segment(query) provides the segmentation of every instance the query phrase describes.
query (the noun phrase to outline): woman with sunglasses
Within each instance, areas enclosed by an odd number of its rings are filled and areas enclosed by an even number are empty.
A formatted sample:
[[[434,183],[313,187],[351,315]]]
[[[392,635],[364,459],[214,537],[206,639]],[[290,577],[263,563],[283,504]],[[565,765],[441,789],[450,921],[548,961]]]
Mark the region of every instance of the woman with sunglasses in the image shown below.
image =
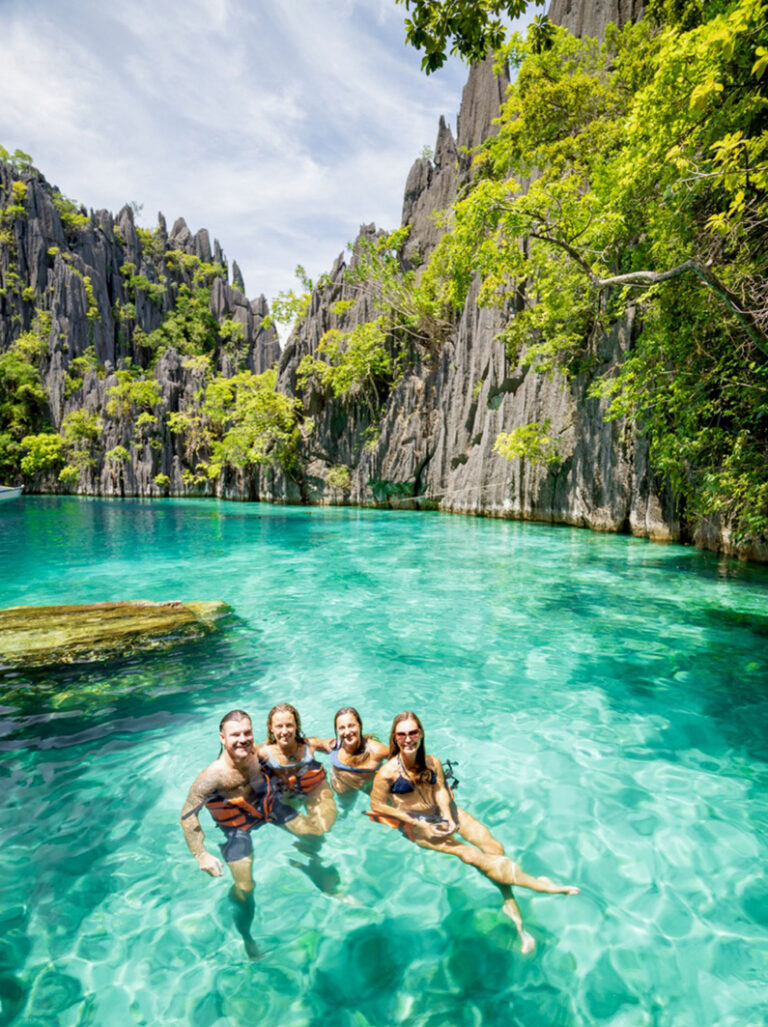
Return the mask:
[[[523,927],[521,914],[513,895],[512,887],[516,885],[540,892],[556,894],[577,894],[578,887],[557,884],[546,877],[531,877],[505,855],[503,846],[486,827],[457,805],[444,779],[441,763],[436,757],[426,754],[422,724],[415,713],[407,711],[394,717],[390,737],[389,759],[376,774],[371,793],[371,819],[397,828],[410,840],[421,846],[450,854],[475,867],[500,888],[503,898],[503,912],[513,920],[519,935],[524,953],[532,951],[535,945],[534,939]]]

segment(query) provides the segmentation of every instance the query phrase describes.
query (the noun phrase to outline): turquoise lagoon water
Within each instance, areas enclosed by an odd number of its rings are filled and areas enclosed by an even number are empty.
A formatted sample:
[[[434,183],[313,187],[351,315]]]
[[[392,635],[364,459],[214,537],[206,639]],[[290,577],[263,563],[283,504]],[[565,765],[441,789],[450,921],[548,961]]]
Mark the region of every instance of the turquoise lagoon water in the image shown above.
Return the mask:
[[[768,572],[683,548],[562,528],[429,514],[273,507],[210,501],[154,502],[35,497],[3,505],[0,515],[0,605],[178,598],[227,600],[236,615],[225,631],[170,654],[151,654],[114,664],[1,675],[0,722],[2,787],[0,830],[0,1023],[26,1025],[223,1025],[257,1023],[310,1027],[514,1025],[758,1025],[768,1021],[768,765]],[[227,880],[206,878],[187,852],[177,817],[191,779],[217,752],[217,720],[233,705],[252,710],[259,734],[267,708],[281,699],[297,703],[309,733],[330,734],[332,711],[352,701],[382,738],[394,713],[410,706],[422,713],[430,751],[458,760],[458,800],[488,825],[526,869],[580,884],[578,898],[517,894],[538,951],[523,958],[512,925],[499,914],[499,893],[479,875],[448,857],[422,850],[362,815],[363,800],[337,820],[323,848],[353,905],[321,893],[300,869],[288,834],[270,826],[255,835],[259,961],[249,962],[231,922]],[[206,819],[209,846],[218,839]]]

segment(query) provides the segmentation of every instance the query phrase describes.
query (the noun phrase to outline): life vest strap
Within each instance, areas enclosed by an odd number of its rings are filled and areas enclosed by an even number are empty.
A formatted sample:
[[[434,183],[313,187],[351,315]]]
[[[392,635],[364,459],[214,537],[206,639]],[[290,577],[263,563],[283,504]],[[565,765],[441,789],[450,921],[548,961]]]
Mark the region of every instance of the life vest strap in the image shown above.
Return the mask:
[[[274,809],[274,794],[270,779],[265,777],[266,787],[266,793],[259,798],[256,805],[241,797],[226,798],[218,794],[211,796],[204,804],[211,813],[213,818],[220,826],[248,831],[258,824],[270,820]]]
[[[410,841],[414,841],[414,824],[410,822],[406,822],[385,814],[378,813],[366,809],[365,813],[372,821],[386,825],[396,829],[405,835]]]
[[[287,778],[287,785],[289,790],[295,792],[305,794],[309,793],[322,783],[326,778],[326,771],[323,766],[307,769],[302,775],[292,775]]]

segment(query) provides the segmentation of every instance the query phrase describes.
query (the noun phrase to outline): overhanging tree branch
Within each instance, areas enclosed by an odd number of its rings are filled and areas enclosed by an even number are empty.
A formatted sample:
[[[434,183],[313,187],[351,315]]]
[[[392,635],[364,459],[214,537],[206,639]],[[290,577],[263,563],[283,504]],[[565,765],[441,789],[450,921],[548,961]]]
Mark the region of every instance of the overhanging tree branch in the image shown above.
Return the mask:
[[[600,291],[615,286],[638,286],[647,287],[673,280],[689,273],[696,275],[724,303],[739,322],[754,345],[768,359],[768,336],[763,332],[752,314],[742,308],[739,299],[713,271],[710,267],[694,259],[687,260],[673,268],[660,272],[640,270],[610,277],[599,277],[581,254],[565,241],[545,233],[532,231],[529,236],[565,251],[585,273],[594,287]]]

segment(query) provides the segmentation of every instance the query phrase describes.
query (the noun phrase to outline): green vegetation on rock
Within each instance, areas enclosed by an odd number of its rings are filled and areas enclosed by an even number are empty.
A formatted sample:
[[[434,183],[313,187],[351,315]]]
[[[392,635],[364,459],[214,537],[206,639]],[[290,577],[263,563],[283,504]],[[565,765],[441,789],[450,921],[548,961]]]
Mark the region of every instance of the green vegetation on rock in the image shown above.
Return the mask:
[[[42,430],[48,423],[48,398],[43,385],[40,372],[41,362],[47,352],[50,327],[50,316],[46,311],[38,310],[30,331],[21,334],[5,353],[0,354],[0,479],[13,480],[18,472],[24,451],[22,441],[25,436]]]
[[[755,0],[710,5],[714,17],[699,16],[694,27],[656,26],[651,20],[609,33],[603,45],[553,29],[548,48],[537,49],[515,37],[504,53],[519,70],[502,111],[498,131],[477,152],[473,184],[447,215],[449,230],[436,248],[425,276],[438,298],[458,312],[476,275],[480,279],[480,304],[495,305],[510,315],[503,338],[510,355],[538,372],[593,375],[593,395],[609,400],[608,417],[627,417],[649,440],[652,466],[675,491],[685,515],[695,524],[715,514],[731,525],[736,542],[768,532],[768,293],[765,238],[768,221],[768,100],[765,93],[767,27],[764,5]],[[600,335],[631,309],[641,316],[631,351],[621,364],[601,367]],[[541,455],[547,433],[529,426],[528,445],[518,429],[509,455]]]

